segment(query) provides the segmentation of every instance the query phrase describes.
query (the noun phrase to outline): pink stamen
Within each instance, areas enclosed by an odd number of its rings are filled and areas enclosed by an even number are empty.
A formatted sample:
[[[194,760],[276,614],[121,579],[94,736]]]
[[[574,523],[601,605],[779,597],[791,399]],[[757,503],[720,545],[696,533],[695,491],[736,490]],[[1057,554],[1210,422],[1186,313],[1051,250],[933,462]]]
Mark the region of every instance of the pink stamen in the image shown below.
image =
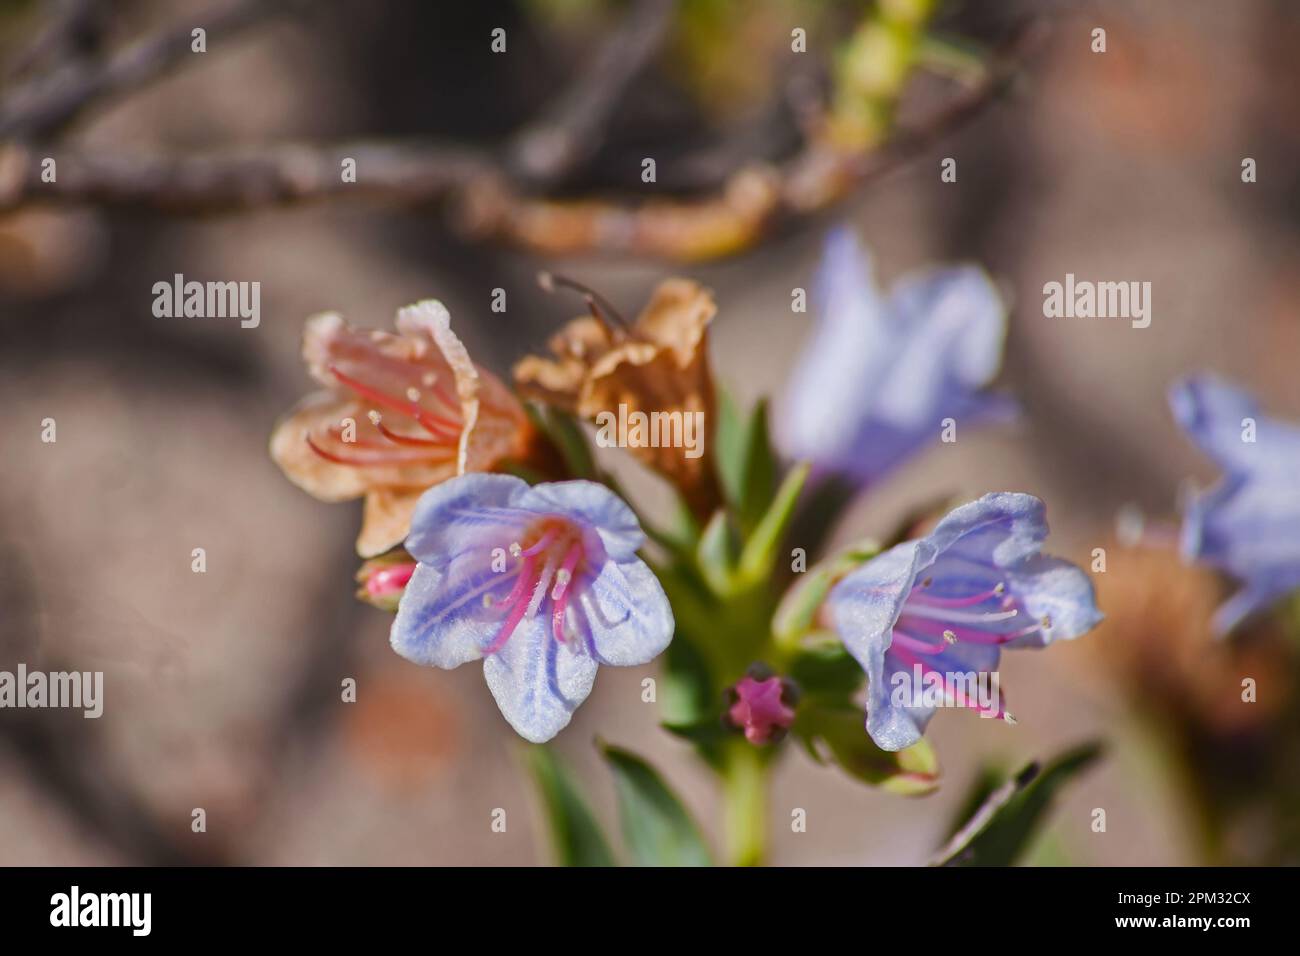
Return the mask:
[[[532,556],[528,556],[521,563],[514,586],[507,596],[497,607],[502,608],[510,607],[521,600],[525,593],[530,593],[536,582],[533,572],[535,562]]]
[[[927,644],[915,636],[902,631],[895,627],[893,631],[893,639],[891,646],[900,645],[916,652],[927,654],[941,654],[948,644],[941,642],[935,645]]]
[[[359,467],[412,464],[418,464],[450,457],[450,453],[446,456],[424,454],[420,455],[404,455],[397,451],[369,456],[351,456],[343,455],[324,449],[313,440],[310,434],[304,436],[307,444],[319,457],[337,464]]]
[[[923,673],[935,673],[941,677],[945,694],[960,706],[974,710],[983,715],[989,712],[981,708],[977,700],[970,700],[945,674],[921,659],[904,647],[898,647],[892,644],[890,650],[895,650],[902,662],[910,667],[920,666]],[[997,710],[989,716],[993,718],[1004,719],[1006,715],[1000,699]]]
[[[583,551],[578,543],[574,543],[569,548],[559,571],[556,576],[556,583],[551,593],[553,605],[552,620],[552,632],[557,642],[564,643],[564,621],[571,590],[569,586],[578,562]]]
[[[376,428],[390,441],[402,445],[435,448],[446,448],[446,441],[424,439],[400,434],[393,431],[381,422],[375,422]]]
[[[438,417],[420,406],[418,402],[407,399],[400,399],[341,372],[336,366],[330,365],[329,370],[340,382],[360,395],[388,408],[411,416],[432,434],[447,437],[458,437],[462,427],[461,421]]]
[[[510,612],[499,630],[491,642],[483,651],[485,656],[495,653],[505,645],[528,612],[531,603],[520,600],[515,600],[510,608]],[[519,586],[517,581],[516,588]],[[521,572],[521,581],[523,577]]]
[[[940,607],[955,608],[968,607],[983,603],[993,598],[1002,596],[1005,592],[1005,587],[1000,585],[986,591],[965,597],[942,597],[930,594],[920,586],[914,587],[909,595],[908,601],[917,601],[933,607]]]
[[[1033,625],[1010,632],[1001,633],[989,631],[983,631],[938,620],[912,617],[905,613],[898,619],[900,624],[927,637],[942,636],[946,633],[950,633],[960,642],[979,644],[1004,644],[1038,630],[1040,625]]]
[[[526,557],[530,557],[538,554],[547,549],[557,536],[557,532],[554,527],[550,527],[543,534],[534,544],[525,549],[521,549],[516,556]]]

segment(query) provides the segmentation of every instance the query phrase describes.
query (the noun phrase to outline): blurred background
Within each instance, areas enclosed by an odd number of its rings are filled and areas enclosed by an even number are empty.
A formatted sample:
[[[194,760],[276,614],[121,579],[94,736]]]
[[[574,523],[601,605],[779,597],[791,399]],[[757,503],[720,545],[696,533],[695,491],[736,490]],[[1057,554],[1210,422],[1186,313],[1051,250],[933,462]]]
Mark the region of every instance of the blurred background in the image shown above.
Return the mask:
[[[939,261],[978,261],[995,276],[1013,306],[1002,383],[1023,401],[1025,421],[932,448],[861,499],[843,536],[887,528],[902,510],[940,495],[1023,489],[1046,499],[1055,551],[1085,563],[1096,546],[1111,556],[1097,587],[1110,622],[1094,635],[1044,654],[1008,655],[1002,677],[1018,726],[942,711],[930,727],[945,777],[937,794],[911,800],[867,789],[787,747],[770,800],[773,864],[919,864],[929,859],[985,766],[1013,767],[1093,737],[1109,745],[1104,761],[1065,792],[1032,861],[1094,865],[1300,862],[1295,647],[1265,625],[1229,646],[1211,644],[1206,620],[1227,584],[1181,566],[1157,541],[1186,478],[1208,483],[1216,473],[1172,425],[1164,392],[1179,374],[1209,367],[1253,389],[1271,413],[1300,420],[1300,59],[1300,7],[1282,0],[943,3],[931,28],[974,56],[994,57],[1029,19],[1034,42],[1014,44],[1011,79],[986,96],[967,77],[910,76],[896,123],[922,127],[953,98],[977,98],[979,109],[825,203],[796,209],[709,257],[679,238],[709,228],[709,215],[660,217],[658,253],[682,244],[686,261],[665,262],[626,238],[574,222],[595,204],[656,196],[745,206],[727,171],[797,151],[801,100],[824,89],[869,3],[692,0],[678,4],[551,0],[505,3],[270,3],[270,16],[207,2],[2,2],[0,24],[0,668],[103,670],[106,707],[99,721],[74,712],[0,710],[0,864],[535,864],[550,858],[519,749],[474,667],[445,672],[411,666],[387,647],[388,616],[352,598],[359,504],[325,506],[290,485],[265,452],[272,424],[311,385],[298,355],[303,318],[331,308],[361,326],[386,328],[400,305],[440,297],[475,359],[502,374],[582,307],[536,288],[542,267],[585,281],[633,315],[663,275],[686,274],[713,288],[719,307],[710,342],[717,376],[743,402],[778,391],[813,317],[790,312],[791,289],[809,286],[826,228],[850,221],[873,251],[881,280]],[[439,157],[453,172],[407,176],[375,195],[230,194],[133,168],[114,180],[104,158],[241,153],[280,143],[425,142],[455,147]],[[595,734],[644,754],[678,787],[707,832],[718,832],[713,780],[639,696],[648,668],[608,669],[556,747],[587,782],[599,815],[613,820],[613,788],[590,743]],[[1041,286],[1065,276],[1152,282],[1153,323],[1043,318]],[[142,38],[180,30],[186,50],[138,86],[124,69],[68,110],[26,96],[35,80],[61,69],[75,83]],[[261,321],[154,318],[152,286],[178,273],[189,279],[261,282]],[[498,155],[512,196],[557,196],[577,213],[501,221],[502,185],[462,169]],[[1116,512],[1129,504],[1146,514],[1154,543],[1126,549],[1114,537]],[[41,156],[59,157],[64,194],[42,198],[24,171]],[[552,115],[578,117],[563,144],[517,133]],[[236,10],[199,55],[188,51],[189,28],[215,22],[212,10]],[[603,70],[620,93],[617,107],[585,105]],[[1260,703],[1240,704],[1241,677],[1259,680]],[[792,807],[807,809],[807,833],[788,832]],[[657,158],[658,183],[640,182],[643,156]],[[958,182],[940,182],[942,158],[957,158]],[[808,53],[791,55],[792,29],[807,30]],[[58,442],[41,443],[42,419],[56,419]],[[343,678],[357,679],[357,702],[339,700]],[[1242,183],[1242,158],[1257,161],[1258,182]],[[191,573],[193,548],[206,549],[207,573]],[[507,832],[491,832],[492,809],[508,811]],[[190,832],[196,807],[207,810],[207,833]],[[493,289],[507,290],[507,312],[490,310]],[[1089,828],[1096,807],[1107,809],[1107,832]],[[507,52],[491,53],[493,29],[505,29]],[[1094,28],[1106,29],[1106,53],[1092,52]],[[649,496],[658,480],[628,471]]]

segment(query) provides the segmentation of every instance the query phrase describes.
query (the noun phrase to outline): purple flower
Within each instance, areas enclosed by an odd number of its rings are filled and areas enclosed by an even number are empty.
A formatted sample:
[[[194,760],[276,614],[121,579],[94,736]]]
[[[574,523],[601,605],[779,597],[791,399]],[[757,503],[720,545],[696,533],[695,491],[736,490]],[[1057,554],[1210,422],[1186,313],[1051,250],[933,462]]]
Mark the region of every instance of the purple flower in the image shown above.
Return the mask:
[[[1184,559],[1202,561],[1242,581],[1244,586],[1217,611],[1213,627],[1222,636],[1247,617],[1300,587],[1300,427],[1260,416],[1257,404],[1247,394],[1208,374],[1185,379],[1171,388],[1170,401],[1174,417],[1193,442],[1220,466],[1224,476],[1213,488],[1190,495],[1184,506],[1181,545]]]
[[[976,266],[939,269],[901,279],[886,298],[873,283],[870,258],[850,230],[840,227],[829,235],[814,289],[820,318],[812,339],[795,368],[777,417],[777,440],[787,457],[812,461],[821,473],[836,473],[859,483],[874,480],[941,435],[943,419],[952,417],[960,426],[1015,417],[1015,404],[1005,397],[981,391],[999,370],[1006,324],[1005,309],[990,279]]]
[[[917,704],[919,688],[898,692],[918,675],[939,690],[940,704],[972,707],[985,716],[1010,720],[996,687],[996,669],[1002,648],[1042,647],[1057,639],[1075,638],[1101,621],[1089,576],[1071,563],[1039,553],[1048,532],[1042,501],[1028,494],[996,493],[954,509],[924,538],[899,544],[856,569],[832,589],[828,602],[834,625],[846,647],[868,674],[867,731],[880,748],[899,751],[919,741],[937,703]]]
[[[449,669],[482,657],[485,679],[503,715],[519,734],[534,743],[549,740],[567,725],[575,708],[590,694],[598,664],[624,666],[648,663],[668,646],[675,626],[670,605],[655,575],[635,554],[645,538],[631,509],[605,486],[583,480],[530,486],[514,476],[472,473],[433,487],[418,501],[405,547],[419,562],[404,592],[391,633],[392,648],[410,661]]]

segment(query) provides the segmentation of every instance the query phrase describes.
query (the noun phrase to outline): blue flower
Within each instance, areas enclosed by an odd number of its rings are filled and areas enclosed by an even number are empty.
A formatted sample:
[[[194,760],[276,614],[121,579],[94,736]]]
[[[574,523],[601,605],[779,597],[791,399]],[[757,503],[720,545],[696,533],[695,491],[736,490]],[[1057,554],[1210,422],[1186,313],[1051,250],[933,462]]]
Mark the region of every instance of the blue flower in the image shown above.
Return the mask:
[[[1224,470],[1222,480],[1213,488],[1190,495],[1183,508],[1181,547],[1185,560],[1204,562],[1242,581],[1244,586],[1215,613],[1214,628],[1222,636],[1246,618],[1300,587],[1300,427],[1261,417],[1256,403],[1247,394],[1208,374],[1182,380],[1171,389],[1170,401],[1175,419],[1191,439]]]
[[[977,267],[944,268],[901,279],[886,298],[873,283],[870,258],[850,230],[840,227],[829,235],[814,290],[820,318],[812,339],[795,368],[777,417],[777,440],[787,457],[813,462],[820,473],[835,473],[861,483],[874,480],[941,435],[943,419],[952,418],[961,425],[1014,418],[1016,405],[1004,396],[981,391],[998,372],[1006,326],[1005,308],[989,278]]]
[[[646,663],[665,650],[675,626],[669,602],[653,572],[635,554],[645,538],[631,509],[605,486],[584,480],[532,485],[510,475],[469,474],[431,488],[418,501],[405,547],[419,562],[403,594],[391,632],[391,645],[400,655],[416,663],[449,669],[482,657],[485,679],[504,717],[523,738],[539,743],[550,739],[568,724],[574,710],[590,694],[599,664],[626,666]]]
[[[829,596],[829,611],[842,641],[868,675],[867,731],[878,746],[889,751],[901,750],[919,741],[936,704],[916,704],[909,691],[900,702],[897,689],[919,675],[939,688],[942,704],[974,707],[984,716],[1011,720],[1002,705],[1001,695],[977,693],[977,688],[996,686],[996,670],[1001,648],[1043,647],[1055,640],[1081,636],[1101,620],[1089,576],[1071,563],[1039,553],[1048,532],[1042,501],[1028,494],[996,493],[954,509],[924,538],[899,544],[859,567],[836,585]]]

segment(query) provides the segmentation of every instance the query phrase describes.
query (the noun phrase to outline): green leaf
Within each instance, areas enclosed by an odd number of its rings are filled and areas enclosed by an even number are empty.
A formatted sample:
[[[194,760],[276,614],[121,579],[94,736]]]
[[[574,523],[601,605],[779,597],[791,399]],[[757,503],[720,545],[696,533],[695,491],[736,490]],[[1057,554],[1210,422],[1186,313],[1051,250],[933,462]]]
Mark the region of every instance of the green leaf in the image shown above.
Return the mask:
[[[939,767],[932,749],[924,739],[903,751],[889,752],[878,748],[866,732],[863,712],[859,708],[808,706],[800,705],[794,729],[811,752],[822,761],[831,760],[856,779],[897,794],[911,796],[931,793],[938,787]],[[824,757],[820,744],[830,753]]]
[[[777,459],[770,442],[767,406],[766,400],[760,400],[748,416],[742,415],[731,398],[723,393],[718,402],[719,422],[715,438],[715,461],[719,480],[725,497],[737,519],[742,535],[750,534],[771,502],[776,489]]]
[[[1043,768],[1034,761],[1012,779],[994,791],[964,825],[936,855],[932,864],[948,866],[1011,866],[1028,847],[1055,795],[1063,785],[1094,762],[1102,752],[1099,744],[1091,742],[1069,750]]]
[[[771,503],[745,542],[739,561],[739,575],[745,584],[756,584],[767,579],[774,568],[778,552],[810,470],[809,463],[801,463],[793,468],[786,476]]]
[[[614,776],[624,839],[635,864],[649,866],[711,866],[710,856],[700,832],[677,797],[670,791],[660,776],[649,764],[630,752],[598,741],[598,745]]]
[[[580,787],[567,769],[545,745],[528,747],[528,764],[544,805],[546,820],[557,860],[562,866],[615,866],[615,860],[598,824],[581,795]]]
[[[736,545],[726,512],[720,509],[712,516],[699,541],[696,557],[701,574],[712,590],[719,595],[729,595],[735,586]]]

